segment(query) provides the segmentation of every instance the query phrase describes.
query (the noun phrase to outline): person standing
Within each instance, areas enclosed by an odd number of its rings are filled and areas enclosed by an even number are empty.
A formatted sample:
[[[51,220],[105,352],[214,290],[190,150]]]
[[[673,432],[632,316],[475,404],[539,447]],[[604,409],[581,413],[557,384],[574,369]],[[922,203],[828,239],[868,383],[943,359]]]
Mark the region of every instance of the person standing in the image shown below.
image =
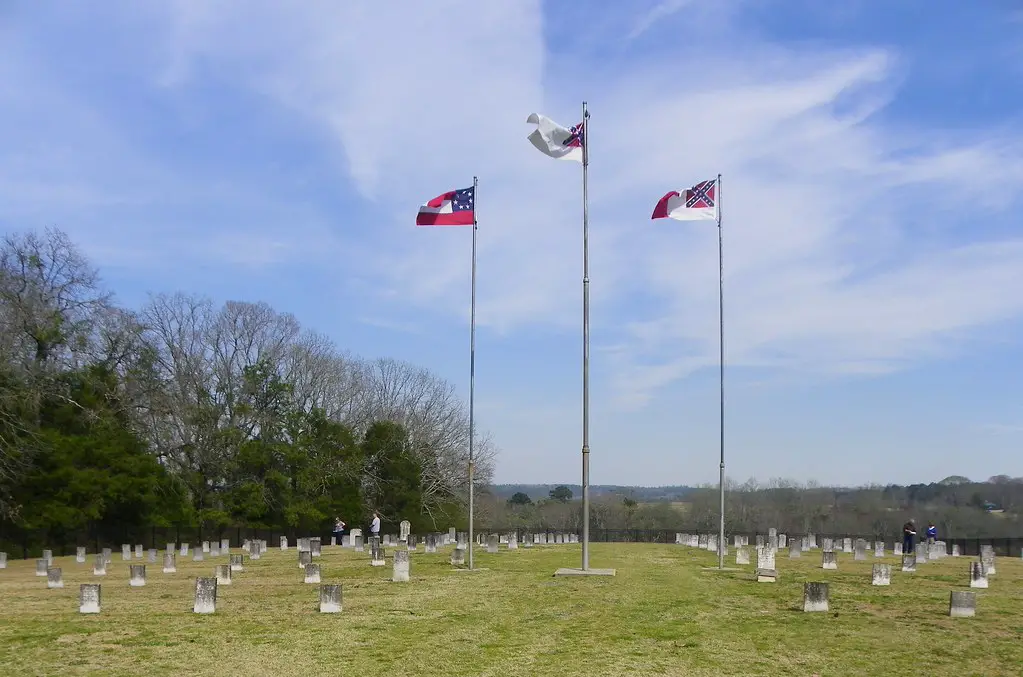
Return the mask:
[[[910,519],[903,527],[903,554],[909,554],[914,552],[915,539],[917,534],[914,519]]]
[[[370,531],[371,537],[379,538],[380,526],[381,522],[379,514],[374,510],[373,517],[370,527]]]
[[[933,545],[937,539],[937,529],[933,522],[929,522],[926,533],[927,535],[927,541],[928,545]]]
[[[333,531],[334,532],[336,545],[340,546],[343,545],[343,532],[346,524],[340,517],[336,517],[335,523]]]

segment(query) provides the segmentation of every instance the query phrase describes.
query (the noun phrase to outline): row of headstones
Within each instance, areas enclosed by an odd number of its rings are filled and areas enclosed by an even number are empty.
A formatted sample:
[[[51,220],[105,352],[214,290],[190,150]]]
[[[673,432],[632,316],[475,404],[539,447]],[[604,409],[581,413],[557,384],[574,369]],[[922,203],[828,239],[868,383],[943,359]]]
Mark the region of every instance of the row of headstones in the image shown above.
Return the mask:
[[[809,534],[798,538],[790,538],[783,534],[770,533],[766,536],[756,535],[756,544],[758,548],[768,547],[775,551],[788,548],[790,557],[800,557],[801,553],[818,548],[817,535]],[[871,544],[864,539],[853,539],[849,537],[834,539],[825,537],[821,539],[820,549],[824,552],[832,552],[839,551],[853,554],[856,560],[865,560]],[[700,535],[680,533],[676,533],[675,543],[716,552],[718,551],[718,536],[711,534]],[[937,541],[931,544],[921,543],[915,551],[921,561],[942,558],[949,555],[948,546],[944,541]],[[873,544],[874,557],[885,557],[885,542],[876,540]],[[734,535],[734,545],[736,549],[749,546],[748,536]],[[903,547],[901,543],[894,543],[892,551],[894,556],[901,556]],[[951,555],[955,557],[961,556],[958,544],[952,544]],[[723,548],[725,556],[729,553],[727,543]]]
[[[196,579],[193,612],[203,614],[215,613],[216,608],[218,586],[223,585],[219,577],[213,578],[207,578],[201,577]],[[319,588],[319,612],[324,613],[340,613],[342,609],[342,584],[321,584]],[[79,596],[79,612],[83,614],[98,614],[101,610],[101,584],[81,584]]]
[[[830,610],[829,591],[829,584],[825,582],[805,582],[804,586],[803,599],[803,612],[826,612]],[[972,617],[976,615],[977,598],[976,593],[968,591],[959,591],[955,590],[950,592],[948,615],[952,617]],[[879,566],[887,567],[888,565],[874,564],[875,568]]]
[[[196,577],[193,613],[215,613],[218,587],[231,584],[233,571],[242,571],[241,555],[232,555],[232,565],[217,565],[214,577]],[[319,564],[307,563],[304,566],[304,584],[320,584],[320,611],[324,613],[335,613],[341,611],[341,584],[321,584],[321,569]],[[99,613],[101,606],[101,584],[81,584],[80,588],[79,613]],[[394,555],[392,577],[392,582],[408,582],[410,578],[410,558],[408,550],[397,550]],[[145,586],[145,565],[131,565],[131,586]],[[50,569],[56,572],[56,578],[60,579],[60,569]],[[59,585],[48,585],[48,587],[63,587],[62,580]],[[239,559],[236,567],[234,560],[235,556]],[[456,551],[465,553],[463,549],[456,548]]]
[[[204,553],[214,557],[220,557],[222,548],[234,564],[236,557],[240,561],[241,555],[229,555],[230,546],[228,540],[218,543],[204,542],[201,547],[193,549],[193,561],[204,561]],[[168,543],[163,558],[163,573],[176,573],[176,555],[187,556],[189,552],[189,544],[181,544],[179,551],[174,543]],[[94,575],[105,576],[107,572],[107,566],[113,563],[112,549],[106,548],[95,555],[93,570]],[[52,550],[43,550],[43,557],[36,560],[36,575],[51,578],[50,570],[54,570]],[[251,542],[244,545],[254,559],[258,559],[261,552],[265,552],[265,542]],[[86,547],[77,547],[76,563],[85,563],[87,556]],[[125,544],[122,548],[122,561],[132,561],[132,548]],[[159,551],[155,549],[148,549],[148,561],[155,564],[158,560]],[[134,550],[136,559],[142,559],[142,546],[136,546]],[[60,568],[56,568],[56,573],[51,576],[60,581]],[[6,568],[6,554],[1,552],[3,568]],[[61,583],[50,587],[62,587]]]

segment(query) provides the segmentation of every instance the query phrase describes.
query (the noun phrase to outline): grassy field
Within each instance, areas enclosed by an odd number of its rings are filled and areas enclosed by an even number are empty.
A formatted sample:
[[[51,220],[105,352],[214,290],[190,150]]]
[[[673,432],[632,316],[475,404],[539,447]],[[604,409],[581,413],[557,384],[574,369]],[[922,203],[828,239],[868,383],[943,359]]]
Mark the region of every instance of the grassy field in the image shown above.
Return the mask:
[[[0,675],[276,675],[530,675],[861,675],[906,674],[980,676],[1023,675],[1023,561],[1001,558],[989,589],[979,591],[978,614],[973,620],[947,617],[948,591],[968,587],[968,557],[920,565],[915,575],[894,571],[890,588],[870,586],[870,564],[839,554],[839,571],[821,571],[818,551],[795,560],[778,553],[778,584],[752,582],[750,566],[731,572],[708,571],[716,556],[676,545],[596,544],[591,548],[591,566],[618,568],[617,578],[552,578],[557,566],[579,566],[579,545],[537,547],[491,555],[477,552],[478,572],[455,571],[447,564],[449,548],[436,554],[413,553],[411,583],[391,583],[390,568],[371,568],[368,554],[324,547],[323,581],[343,583],[344,608],[341,614],[318,613],[318,586],[303,584],[294,549],[247,563],[231,585],[220,588],[216,615],[192,614],[194,577],[212,574],[214,561],[195,563],[179,558],[177,574],[161,574],[161,564],[150,565],[147,587],[129,588],[127,564],[116,550],[106,577],[92,576],[92,562],[76,564],[73,557],[55,560],[64,571],[65,589],[48,591],[45,578],[34,577],[34,561],[13,561],[0,574]],[[831,612],[809,614],[801,612],[802,582],[821,579],[831,583]],[[102,582],[102,614],[78,614],[78,584]]]

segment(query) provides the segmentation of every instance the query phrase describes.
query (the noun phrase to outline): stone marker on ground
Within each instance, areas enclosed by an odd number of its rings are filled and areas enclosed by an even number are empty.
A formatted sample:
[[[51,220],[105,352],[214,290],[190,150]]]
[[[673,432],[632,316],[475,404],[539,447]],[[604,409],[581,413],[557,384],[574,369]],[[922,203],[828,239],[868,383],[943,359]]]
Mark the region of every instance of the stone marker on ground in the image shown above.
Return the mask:
[[[834,547],[833,543],[833,539],[826,537],[822,539],[822,545],[821,550],[827,552],[833,552]]]
[[[911,553],[909,554],[904,554],[902,557],[902,572],[916,572],[916,556]]]
[[[210,543],[210,551],[209,553],[211,558],[216,558],[221,555],[220,546],[219,542],[215,541]]]
[[[320,584],[320,565],[318,564],[311,563],[306,565],[305,564],[304,583],[309,584]]]
[[[80,546],[76,548],[76,563],[85,563],[86,559],[86,548]]]
[[[867,544],[864,539],[857,539],[855,543],[854,550],[854,560],[859,561],[866,560],[866,552]]]
[[[239,572],[243,571],[243,554],[232,555],[230,557],[230,566],[232,571],[235,572],[235,571]]]
[[[47,571],[49,564],[48,560],[44,558],[36,559],[35,575],[38,577],[43,577],[47,576]]]
[[[321,539],[317,537],[318,538],[310,538],[310,548],[313,558],[320,557],[322,549],[321,546]]]
[[[53,562],[53,553],[51,549],[44,549],[42,555],[42,557],[47,560],[48,566],[52,566]],[[109,558],[108,561],[109,563]]]
[[[155,549],[148,549],[148,559],[149,563],[157,563],[157,557],[158,551]]]
[[[876,563],[872,565],[872,585],[877,586],[886,586],[890,585],[891,577],[891,568],[890,564]]]
[[[736,549],[735,554],[735,563],[738,565],[747,565],[750,563],[749,552],[746,548],[742,547]]]
[[[460,566],[465,564],[465,550],[460,544],[456,544],[456,547],[452,550],[451,559],[451,564],[455,566]]]
[[[94,575],[101,576],[106,575],[106,563],[104,557],[102,553],[97,553],[95,557],[94,566]]]
[[[80,605],[79,612],[85,614],[100,613],[101,591],[101,584],[81,584],[79,598]]]
[[[204,554],[209,554],[210,552],[210,542],[208,541],[202,541],[201,547]]]
[[[310,551],[298,550],[298,564],[299,568],[304,570],[306,565],[312,563],[312,556]]]
[[[954,617],[973,617],[976,613],[976,593],[971,591],[952,591],[950,595],[949,612],[949,616]]]
[[[371,549],[371,566],[386,566],[385,550],[383,546],[378,544],[374,544]]]
[[[960,550],[960,546],[957,544],[953,544],[952,547],[952,556],[955,557],[959,557],[961,554]]]
[[[509,533],[508,538],[507,545],[509,550],[513,549],[517,549],[518,543],[517,534],[513,533]]]
[[[106,564],[112,564],[112,550],[109,548],[102,548],[102,555]]]
[[[364,552],[364,546],[363,539],[361,534],[353,534],[352,537],[354,544],[354,550],[357,552]]]
[[[7,552],[0,552],[0,569],[7,569]]]
[[[55,567],[51,567],[46,570],[47,580],[47,589],[60,589],[64,588],[61,568]]]
[[[131,546],[128,544],[122,544],[121,549],[122,561],[130,561],[132,557],[131,550]]]
[[[286,536],[280,536],[279,547],[281,551],[286,551],[288,548],[288,540]]]
[[[230,585],[232,581],[232,574],[230,564],[225,565],[215,565],[215,576],[219,585]]]
[[[789,558],[801,558],[801,542],[793,538],[789,544]]]
[[[838,567],[836,554],[834,551],[822,550],[822,569],[838,570]]]
[[[927,550],[926,546],[921,547],[919,543],[914,551],[914,555],[916,559],[917,564],[927,563],[928,559],[927,554]]]
[[[829,584],[826,582],[804,582],[803,607],[803,612],[825,612],[829,611]]]
[[[885,547],[883,541],[876,541],[874,545],[874,556],[877,558],[883,558],[885,555]]]
[[[215,612],[217,597],[217,579],[212,577],[197,577],[195,585],[195,598],[193,612],[201,614],[209,614]]]
[[[979,559],[981,563],[983,563],[985,571],[987,576],[995,575],[996,572],[995,567],[995,557],[992,551],[981,555]]]
[[[181,557],[187,557],[189,553],[189,549],[190,545],[189,543],[182,543],[180,547],[180,553],[179,553]]]
[[[436,553],[437,549],[437,541],[436,534],[432,533],[428,533],[425,537],[425,553]]]
[[[176,552],[176,544],[174,543],[167,543],[165,552],[167,553],[171,553],[172,554]]]
[[[195,548],[193,551],[193,561],[200,562],[204,561],[205,555],[201,548]]]
[[[757,582],[776,582],[777,578],[777,572],[775,568],[775,553],[774,549],[768,546],[757,548]]]
[[[893,544],[893,549],[892,551],[894,556],[900,557],[904,555],[903,551],[903,547],[902,543],[897,542]]]
[[[321,584],[320,589],[320,603],[319,608],[321,613],[340,613],[342,609],[342,586],[339,584]]]
[[[393,559],[393,563],[392,582],[408,582],[410,579],[410,558],[407,550],[396,550]]]
[[[134,555],[135,559],[142,559],[144,550],[143,545],[139,544],[136,544],[134,550]]]
[[[229,553],[230,549],[230,539],[221,539],[220,547],[221,553],[225,554]]]
[[[523,535],[522,546],[525,548],[531,548],[533,545],[533,539],[531,534],[527,533]]]
[[[130,587],[144,587],[146,584],[146,565],[137,565],[133,564],[129,566],[129,575],[130,573],[129,583]]]
[[[970,588],[985,588],[983,589],[989,588],[987,572],[983,563],[981,562],[971,562],[970,571]]]
[[[499,542],[497,534],[492,534],[488,536],[487,545],[487,552],[490,554],[497,554],[499,550]]]
[[[163,569],[163,573],[176,573],[176,556],[171,553],[165,553],[164,558]]]

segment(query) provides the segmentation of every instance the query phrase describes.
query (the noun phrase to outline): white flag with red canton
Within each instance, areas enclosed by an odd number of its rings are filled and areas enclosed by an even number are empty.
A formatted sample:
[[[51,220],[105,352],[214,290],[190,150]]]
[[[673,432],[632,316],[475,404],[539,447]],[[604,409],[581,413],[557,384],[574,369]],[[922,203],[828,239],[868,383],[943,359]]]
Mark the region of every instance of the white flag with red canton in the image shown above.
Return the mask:
[[[549,118],[537,113],[532,113],[527,119],[527,123],[536,125],[537,129],[528,136],[528,140],[539,150],[546,155],[555,159],[575,161],[581,163],[583,159],[584,131],[584,122],[568,129],[558,124]]]
[[[718,216],[718,190],[717,179],[711,179],[697,184],[690,188],[680,191],[671,191],[661,198],[655,207],[651,219],[668,218],[684,221],[689,220],[716,220]]]

